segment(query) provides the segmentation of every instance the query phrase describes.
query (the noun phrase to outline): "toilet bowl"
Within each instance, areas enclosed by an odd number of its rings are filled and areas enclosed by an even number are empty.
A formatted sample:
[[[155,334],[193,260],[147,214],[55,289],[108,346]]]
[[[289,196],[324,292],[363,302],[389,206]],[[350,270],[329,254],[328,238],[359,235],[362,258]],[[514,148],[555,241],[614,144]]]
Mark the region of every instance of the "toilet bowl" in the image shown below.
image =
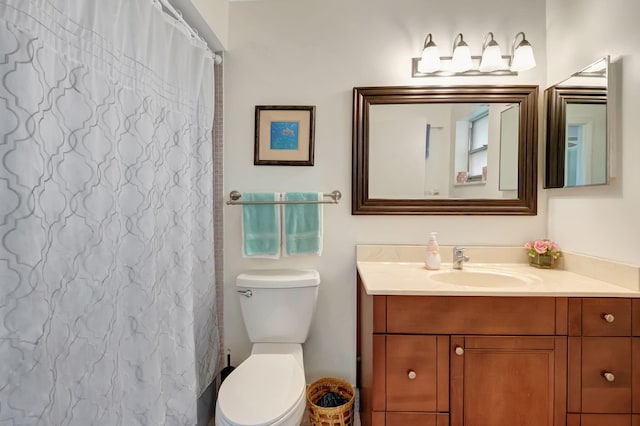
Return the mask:
[[[249,338],[253,344],[250,356],[244,361],[225,379],[220,388],[216,404],[215,425],[220,426],[299,426],[306,408],[306,389],[302,345],[307,337],[315,308],[320,280],[318,272],[314,270],[277,269],[248,271],[239,275],[236,280],[242,314]]]
[[[306,407],[306,386],[302,361],[302,349],[300,345],[292,344],[255,344],[251,355],[233,371],[222,384],[216,406],[216,426],[299,426]]]

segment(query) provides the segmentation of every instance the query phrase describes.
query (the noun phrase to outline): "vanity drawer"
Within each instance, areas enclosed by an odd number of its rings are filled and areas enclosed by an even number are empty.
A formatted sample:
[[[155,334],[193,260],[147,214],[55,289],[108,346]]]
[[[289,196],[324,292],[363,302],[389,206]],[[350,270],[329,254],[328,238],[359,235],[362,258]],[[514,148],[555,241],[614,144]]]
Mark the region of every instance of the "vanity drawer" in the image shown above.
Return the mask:
[[[570,414],[568,417],[567,426],[640,426],[640,418],[635,416],[620,414]]]
[[[385,354],[386,411],[409,412],[425,412],[448,411],[448,391],[449,361],[448,355],[449,341],[448,336],[392,335],[386,335]]]
[[[632,407],[632,363],[631,338],[585,337],[581,341],[581,404],[583,413],[631,413]]]
[[[631,299],[615,298],[586,298],[582,300],[582,336],[631,336]]]
[[[449,418],[448,414],[423,413],[407,412],[388,412],[386,415],[386,426],[449,426]]]
[[[509,297],[421,296],[387,296],[387,333],[444,334],[535,335],[555,335],[555,298],[539,297]]]

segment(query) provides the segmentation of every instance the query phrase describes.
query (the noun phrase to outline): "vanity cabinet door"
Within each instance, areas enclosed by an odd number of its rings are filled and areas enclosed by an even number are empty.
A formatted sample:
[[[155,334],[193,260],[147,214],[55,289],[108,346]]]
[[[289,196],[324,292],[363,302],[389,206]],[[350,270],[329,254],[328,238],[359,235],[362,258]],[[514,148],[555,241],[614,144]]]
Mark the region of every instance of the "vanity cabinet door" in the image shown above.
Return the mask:
[[[448,336],[409,335],[386,335],[386,412],[425,412],[448,411]]]
[[[563,402],[566,394],[566,337],[532,337],[475,336],[469,337],[451,336],[451,408],[450,412],[451,426],[471,426],[476,425],[509,426],[517,425],[548,426],[566,424],[566,403]]]

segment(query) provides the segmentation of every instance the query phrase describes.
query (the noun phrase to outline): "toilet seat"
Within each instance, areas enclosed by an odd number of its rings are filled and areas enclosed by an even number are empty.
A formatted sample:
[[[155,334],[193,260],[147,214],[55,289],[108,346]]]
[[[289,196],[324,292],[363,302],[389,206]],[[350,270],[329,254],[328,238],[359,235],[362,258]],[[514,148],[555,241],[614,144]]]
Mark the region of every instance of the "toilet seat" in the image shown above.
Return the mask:
[[[290,354],[253,354],[236,368],[223,383],[220,389],[218,400],[219,413],[227,423],[239,426],[262,426],[271,425],[287,415],[294,408],[304,394],[305,388],[304,371],[294,357]]]

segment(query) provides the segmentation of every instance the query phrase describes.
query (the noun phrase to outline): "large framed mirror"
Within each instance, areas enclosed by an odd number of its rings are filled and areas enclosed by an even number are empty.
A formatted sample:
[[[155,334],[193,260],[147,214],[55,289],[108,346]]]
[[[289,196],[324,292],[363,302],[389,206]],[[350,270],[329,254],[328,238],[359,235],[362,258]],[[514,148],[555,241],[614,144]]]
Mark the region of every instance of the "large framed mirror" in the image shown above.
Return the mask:
[[[430,215],[535,215],[537,210],[537,110],[538,86],[393,86],[389,87],[354,87],[353,94],[352,214],[357,215]]]
[[[599,185],[608,183],[608,111],[607,104],[608,92],[609,58],[605,56],[561,82],[545,90],[545,98],[547,119],[546,138],[546,147],[545,188],[556,188]]]

